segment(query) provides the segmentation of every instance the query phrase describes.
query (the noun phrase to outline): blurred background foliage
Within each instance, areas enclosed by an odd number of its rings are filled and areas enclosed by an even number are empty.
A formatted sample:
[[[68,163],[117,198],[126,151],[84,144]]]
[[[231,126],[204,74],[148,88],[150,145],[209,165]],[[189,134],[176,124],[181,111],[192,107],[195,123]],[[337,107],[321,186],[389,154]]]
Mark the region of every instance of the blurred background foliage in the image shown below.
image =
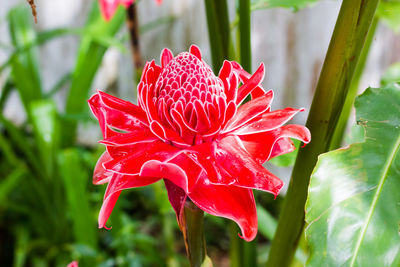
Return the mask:
[[[92,186],[91,181],[93,167],[105,148],[77,142],[78,125],[98,124],[90,114],[86,102],[93,89],[93,82],[108,49],[113,48],[123,52],[129,58],[129,52],[126,45],[129,35],[120,32],[125,25],[125,12],[121,7],[109,23],[105,22],[99,12],[97,1],[93,1],[86,23],[82,28],[57,28],[39,31],[34,26],[28,5],[16,6],[9,10],[6,19],[10,44],[0,42],[0,49],[8,51],[6,60],[0,63],[0,74],[2,78],[0,97],[0,258],[1,266],[65,266],[74,259],[82,266],[187,266],[183,240],[178,228],[174,213],[167,199],[163,184],[157,183],[151,186],[123,192],[111,216],[112,230],[97,229],[97,217],[102,201],[105,186]],[[77,36],[80,40],[74,67],[62,76],[49,89],[44,89],[39,49],[48,42],[69,35]],[[276,227],[276,219],[281,203],[281,198],[274,200],[271,194],[257,194],[259,225],[259,234],[256,240],[258,264],[264,265],[267,259],[269,246]],[[227,229],[227,220],[207,215],[205,226],[208,252],[216,266],[229,266],[230,233]],[[252,10],[276,7],[286,7],[296,10],[316,1],[286,1],[258,0],[252,2]],[[22,103],[22,109],[17,112],[25,114],[23,122],[19,124],[7,117],[3,111],[11,95],[17,93]],[[151,31],[178,18],[168,15],[140,26],[142,32]],[[394,64],[382,78],[382,84],[400,81],[400,67]],[[297,152],[295,152],[276,159],[271,163],[279,166],[292,166]],[[303,244],[296,255],[297,265],[306,261],[306,251]],[[66,90],[62,103],[56,101],[54,95]],[[380,13],[383,17],[387,9],[382,7]],[[390,13],[385,21],[391,24]],[[60,53],[60,65],[64,61]]]

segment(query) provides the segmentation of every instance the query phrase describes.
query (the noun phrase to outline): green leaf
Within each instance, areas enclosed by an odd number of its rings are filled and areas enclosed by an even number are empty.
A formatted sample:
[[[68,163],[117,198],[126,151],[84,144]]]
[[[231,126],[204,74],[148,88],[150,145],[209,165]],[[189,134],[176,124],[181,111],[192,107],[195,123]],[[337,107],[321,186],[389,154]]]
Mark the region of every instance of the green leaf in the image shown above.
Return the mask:
[[[309,260],[309,266],[400,266],[400,237],[399,233],[400,211],[400,148],[400,85],[392,84],[385,87],[376,89],[372,88],[366,90],[356,101],[357,121],[365,129],[365,141],[361,143],[356,143],[345,149],[340,149],[321,155],[312,175],[306,207],[306,220],[309,225],[306,230],[306,236],[310,245],[311,253]]]
[[[261,234],[266,238],[270,240],[272,240],[274,236],[276,230],[277,224],[277,220],[265,209],[259,206],[257,206],[258,223],[259,227],[260,234]]]
[[[29,243],[30,239],[29,234],[29,230],[23,227],[18,226],[15,230],[15,237],[16,241],[14,251],[14,267],[21,267],[25,266],[26,261],[29,251]]]
[[[400,0],[381,0],[378,7],[376,15],[383,20],[384,23],[390,27],[395,31],[399,31],[400,29]]]
[[[60,167],[68,202],[68,207],[73,223],[73,227],[76,243],[89,245],[92,248],[96,248],[97,244],[96,237],[96,226],[92,212],[90,208],[88,199],[87,197],[88,193],[86,189],[89,175],[82,166],[82,165],[78,150],[69,149],[60,153],[58,161]]]
[[[27,111],[28,111],[30,102],[39,99],[42,94],[38,60],[37,55],[37,50],[31,48],[11,58],[12,74],[13,80],[19,92],[22,101]],[[31,21],[29,12],[27,8],[18,7],[11,10],[8,15],[9,21],[9,30],[12,42],[14,47],[19,48],[28,46],[36,39],[36,34]]]
[[[51,177],[53,173],[54,162],[54,158],[57,152],[59,141],[59,130],[57,110],[55,104],[52,100],[37,100],[39,101],[32,102],[30,106],[30,112],[32,116],[32,123],[36,140],[37,145],[42,163],[46,171],[47,177]]]
[[[3,206],[6,202],[7,204],[7,198],[10,193],[16,188],[24,177],[26,173],[26,169],[22,166],[22,168],[20,165],[20,167],[12,171],[9,175],[4,178],[3,177],[0,181],[0,205],[2,205]]]
[[[385,85],[391,83],[400,83],[400,63],[395,63],[388,68],[382,77],[381,81],[382,85]]]
[[[252,0],[251,10],[252,9],[253,10],[271,8],[279,8],[277,7],[285,8],[289,8],[295,11],[297,11],[309,5],[317,2],[319,0]]]
[[[100,14],[97,2],[93,2],[93,7],[88,20],[85,31],[89,33],[84,35],[79,48],[76,66],[72,75],[72,82],[66,102],[66,115],[80,114],[87,110],[87,101],[93,80],[102,61],[104,55],[109,45],[115,45],[111,38],[117,33],[123,24],[125,17],[123,7],[120,8],[111,21],[106,22]],[[77,122],[72,120],[67,120],[63,123],[62,130],[63,137],[62,138],[63,144],[65,147],[74,143],[76,135]]]
[[[32,145],[26,135],[24,131],[15,126],[12,122],[8,120],[0,113],[0,125],[7,131],[9,140],[13,142],[7,142],[7,146],[11,146],[13,143],[13,149],[18,148],[22,153],[25,158],[38,174],[42,174],[43,172],[40,162],[36,156]],[[0,146],[2,140],[0,138]],[[9,141],[5,139],[4,139],[4,140]]]

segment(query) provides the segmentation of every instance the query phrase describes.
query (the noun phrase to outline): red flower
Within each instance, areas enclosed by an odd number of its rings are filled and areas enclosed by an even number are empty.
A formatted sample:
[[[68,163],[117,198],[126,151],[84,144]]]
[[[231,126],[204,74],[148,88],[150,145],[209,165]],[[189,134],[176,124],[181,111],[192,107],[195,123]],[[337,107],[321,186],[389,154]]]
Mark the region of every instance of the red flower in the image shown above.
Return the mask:
[[[74,261],[70,263],[66,266],[69,267],[78,267],[78,262],[76,261]]]
[[[255,237],[257,230],[257,215],[252,189],[256,189],[269,192],[277,196],[284,183],[262,166],[265,161],[295,149],[290,138],[296,138],[307,144],[310,140],[310,133],[307,128],[299,125],[283,125],[302,109],[286,108],[282,110],[271,111],[270,107],[273,96],[273,91],[264,92],[260,85],[264,75],[263,63],[252,76],[243,70],[237,62],[225,61],[218,77],[214,75],[210,67],[202,60],[198,46],[192,46],[189,53],[184,52],[174,58],[170,50],[164,49],[161,58],[161,67],[153,61],[146,63],[138,88],[138,106],[99,91],[89,99],[89,105],[99,121],[104,138],[101,143],[105,144],[107,149],[98,161],[94,173],[94,184],[109,183],[105,194],[103,203],[99,216],[99,227],[105,227],[106,222],[120,194],[123,189],[145,186],[164,178],[170,202],[176,212],[179,223],[183,204],[188,196],[201,209],[210,214],[225,217],[233,220],[240,226],[244,240],[250,241]],[[239,106],[250,93],[253,100]],[[243,83],[239,88],[239,81]]]
[[[101,12],[107,21],[111,19],[117,9],[119,5],[123,5],[126,8],[136,0],[100,0],[100,6]],[[157,4],[161,4],[162,0],[156,0]]]

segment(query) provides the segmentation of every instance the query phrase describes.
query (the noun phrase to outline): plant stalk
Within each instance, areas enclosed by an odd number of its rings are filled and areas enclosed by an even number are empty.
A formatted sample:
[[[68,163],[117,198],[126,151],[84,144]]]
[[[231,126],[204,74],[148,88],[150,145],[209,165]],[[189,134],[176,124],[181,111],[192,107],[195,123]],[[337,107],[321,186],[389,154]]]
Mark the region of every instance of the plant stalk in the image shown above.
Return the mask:
[[[210,46],[211,50],[213,69],[215,73],[221,67],[224,60],[231,58],[231,45],[230,28],[229,21],[228,6],[226,0],[204,0],[206,12]]]
[[[239,28],[240,50],[240,61],[242,66],[247,72],[251,73],[252,64],[251,41],[251,19],[250,0],[240,0],[238,9],[239,15]]]
[[[137,10],[137,6],[135,2],[133,2],[127,9],[127,22],[126,20],[128,30],[130,35],[130,47],[131,47],[133,63],[135,67],[136,75],[135,79],[138,84],[140,81],[141,75],[143,68],[143,60],[140,47],[140,44],[138,15]]]
[[[188,258],[192,267],[198,267],[203,266],[207,259],[206,252],[206,246],[204,234],[204,212],[200,209],[191,201],[187,200],[184,206],[184,210],[181,219],[181,229],[183,233],[187,255]]]
[[[358,62],[350,85],[348,94],[346,98],[345,103],[338,122],[334,132],[330,147],[330,151],[338,148],[341,146],[348,121],[358,90],[361,79],[365,68],[369,53],[372,42],[374,38],[378,23],[379,19],[375,16],[373,20],[366,39],[365,44],[363,48]]]
[[[329,150],[334,131],[343,107],[357,63],[376,10],[378,0],[355,0],[351,1],[343,1],[320,76],[306,125],[311,130],[312,138],[311,143],[300,150],[296,160],[288,190],[280,216],[277,228],[267,262],[267,266],[277,266],[282,267],[289,266],[293,258],[301,234],[304,226],[304,208],[307,197],[308,184],[313,169],[317,161],[318,155]]]
[[[252,72],[252,62],[251,39],[251,10],[250,8],[251,4],[251,0],[239,0],[238,4],[239,24],[240,63],[245,70],[250,73]],[[257,239],[251,242],[247,242],[239,238],[237,234],[238,230],[238,227],[231,227],[231,231],[236,231],[231,234],[231,260],[236,259],[239,264],[238,266],[257,266]],[[246,100],[250,100],[249,96]]]

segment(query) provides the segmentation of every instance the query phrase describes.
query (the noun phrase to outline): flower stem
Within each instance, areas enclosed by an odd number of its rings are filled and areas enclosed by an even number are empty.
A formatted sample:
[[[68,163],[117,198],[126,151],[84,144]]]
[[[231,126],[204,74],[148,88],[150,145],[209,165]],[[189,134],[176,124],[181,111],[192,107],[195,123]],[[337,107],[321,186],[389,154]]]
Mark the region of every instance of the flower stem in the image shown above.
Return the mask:
[[[247,72],[251,73],[252,56],[251,49],[251,19],[250,0],[240,0],[238,8],[239,16],[239,27],[240,49],[240,61],[242,66]]]
[[[251,1],[249,0],[239,0],[238,4],[239,26],[240,62],[242,66],[247,72],[251,73],[252,69],[251,33],[251,11],[250,7]],[[257,241],[247,242],[239,238],[237,234],[239,230],[237,226],[235,227],[231,227],[231,249],[230,253],[231,255],[231,260],[234,264],[236,260],[237,266],[257,266]],[[246,101],[250,100],[249,96]]]
[[[358,91],[359,85],[368,57],[371,45],[374,38],[379,19],[375,16],[373,20],[366,39],[365,44],[363,48],[358,62],[350,85],[348,94],[346,98],[345,103],[335,130],[330,147],[330,150],[336,149],[340,147],[341,145],[344,134],[354,101]]]
[[[135,67],[136,75],[135,79],[137,83],[139,83],[141,76],[141,75],[143,68],[143,61],[140,46],[139,29],[139,25],[137,11],[137,6],[135,2],[131,4],[130,4],[128,8],[127,9],[127,26],[130,36],[130,40],[132,55],[133,63]]]
[[[300,150],[294,167],[291,180],[279,220],[278,225],[269,255],[267,265],[285,267],[291,263],[304,225],[304,206],[306,201],[309,179],[317,160],[318,155],[329,150],[334,130],[340,115],[356,66],[379,0],[354,0],[352,1],[343,1],[318,83],[306,125],[310,129],[312,136],[312,142]]]
[[[200,209],[191,201],[187,200],[184,207],[183,215],[181,219],[181,226],[184,237],[185,245],[188,258],[192,267],[196,267],[205,266],[209,260],[206,254],[206,246],[204,234],[204,212]],[[208,262],[208,266],[210,266]]]
[[[221,67],[224,60],[231,58],[232,49],[231,44],[230,30],[228,8],[226,0],[204,0],[206,12],[208,29],[209,35],[210,45],[212,57],[213,69],[216,72]]]

